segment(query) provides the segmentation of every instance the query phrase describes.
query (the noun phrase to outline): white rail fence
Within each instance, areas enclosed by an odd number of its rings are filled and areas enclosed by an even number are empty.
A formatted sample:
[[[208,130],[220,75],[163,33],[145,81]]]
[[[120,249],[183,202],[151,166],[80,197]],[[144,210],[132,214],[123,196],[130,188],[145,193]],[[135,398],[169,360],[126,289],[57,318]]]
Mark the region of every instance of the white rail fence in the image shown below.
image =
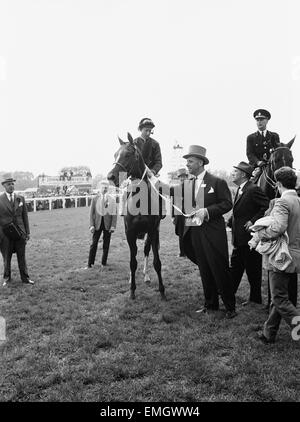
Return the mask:
[[[69,208],[73,207],[77,208],[79,206],[84,206],[88,207],[92,199],[96,195],[91,195],[79,196],[61,196],[45,197],[25,198],[26,204],[32,204],[32,210],[28,206],[29,210],[34,212],[39,211],[40,204],[43,207],[42,210],[46,209],[50,210],[54,209]],[[86,201],[81,201],[83,199]],[[84,205],[81,204],[84,202]]]

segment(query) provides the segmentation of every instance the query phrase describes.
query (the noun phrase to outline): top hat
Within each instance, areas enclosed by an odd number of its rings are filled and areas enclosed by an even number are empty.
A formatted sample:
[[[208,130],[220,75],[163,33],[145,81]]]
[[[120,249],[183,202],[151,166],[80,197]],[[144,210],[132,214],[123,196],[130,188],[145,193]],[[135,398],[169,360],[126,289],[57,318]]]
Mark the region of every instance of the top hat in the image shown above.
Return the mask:
[[[155,127],[154,123],[153,122],[150,118],[143,118],[140,122],[138,128],[138,130],[140,130],[146,127],[146,128],[150,128],[151,129]]]
[[[188,172],[187,172],[186,168],[179,168],[181,169],[177,170],[177,177],[183,176],[184,175],[188,176]]]
[[[4,175],[3,177],[3,181],[0,183],[3,185],[6,183],[12,182],[16,182],[16,180],[10,175]]]
[[[253,114],[253,116],[255,119],[260,118],[265,118],[269,120],[271,117],[271,113],[264,109],[260,109],[256,110]]]
[[[198,145],[190,145],[189,148],[188,153],[183,156],[183,158],[189,158],[190,156],[194,156],[198,158],[201,158],[204,162],[204,164],[208,164],[209,162],[208,158],[206,156],[206,148],[203,147]]]
[[[233,166],[233,167],[242,171],[247,174],[247,175],[252,176],[252,173],[254,169],[251,165],[247,163],[242,161],[237,166]]]

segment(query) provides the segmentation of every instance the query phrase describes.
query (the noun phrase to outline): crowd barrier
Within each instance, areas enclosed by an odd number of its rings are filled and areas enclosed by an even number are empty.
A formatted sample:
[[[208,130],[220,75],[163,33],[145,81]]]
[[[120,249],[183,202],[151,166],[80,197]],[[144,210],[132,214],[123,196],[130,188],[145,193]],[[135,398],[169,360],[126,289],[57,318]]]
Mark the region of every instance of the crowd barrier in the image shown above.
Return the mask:
[[[75,207],[75,208],[80,207],[86,206],[86,207],[90,206],[92,199],[95,195],[87,195],[83,196],[59,196],[47,197],[25,198],[28,211],[32,211],[34,212],[44,210],[60,209]]]

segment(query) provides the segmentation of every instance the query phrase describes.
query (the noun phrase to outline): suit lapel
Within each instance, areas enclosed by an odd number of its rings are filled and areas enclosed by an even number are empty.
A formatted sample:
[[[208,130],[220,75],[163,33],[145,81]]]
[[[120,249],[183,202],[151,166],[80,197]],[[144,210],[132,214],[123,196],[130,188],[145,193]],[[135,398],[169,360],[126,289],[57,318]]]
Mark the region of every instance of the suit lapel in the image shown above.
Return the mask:
[[[13,207],[9,200],[8,199],[6,193],[4,193],[3,196],[3,201],[6,206],[11,213],[13,213]]]
[[[242,193],[237,196],[239,197],[235,198],[235,201],[233,207],[235,207],[237,203],[238,203],[245,193],[248,188],[250,183],[252,182],[248,181],[244,186],[242,189]]]

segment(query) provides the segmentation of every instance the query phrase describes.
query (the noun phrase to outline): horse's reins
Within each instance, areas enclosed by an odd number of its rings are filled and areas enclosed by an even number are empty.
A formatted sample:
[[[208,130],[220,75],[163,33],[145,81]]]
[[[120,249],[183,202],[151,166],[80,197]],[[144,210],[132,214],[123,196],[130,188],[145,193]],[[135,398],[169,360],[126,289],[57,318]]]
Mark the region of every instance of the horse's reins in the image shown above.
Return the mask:
[[[145,162],[141,152],[137,146],[135,144],[134,148],[135,150],[139,155],[144,165],[144,171],[142,176],[137,186],[142,182],[147,172],[147,170],[151,171]],[[178,207],[172,203],[172,207],[185,217],[190,217],[198,212],[201,209],[196,210],[192,213],[188,214],[183,213],[183,211]],[[168,198],[161,194],[153,182],[150,178],[148,178],[149,182],[154,190],[163,200],[167,201],[169,199]],[[114,164],[120,166],[126,172],[128,171],[127,170],[123,164],[119,162],[115,162]],[[134,166],[134,162],[129,171],[129,173],[131,172]],[[124,193],[126,190],[121,188],[120,190]],[[130,179],[130,176],[124,181],[124,182]]]

